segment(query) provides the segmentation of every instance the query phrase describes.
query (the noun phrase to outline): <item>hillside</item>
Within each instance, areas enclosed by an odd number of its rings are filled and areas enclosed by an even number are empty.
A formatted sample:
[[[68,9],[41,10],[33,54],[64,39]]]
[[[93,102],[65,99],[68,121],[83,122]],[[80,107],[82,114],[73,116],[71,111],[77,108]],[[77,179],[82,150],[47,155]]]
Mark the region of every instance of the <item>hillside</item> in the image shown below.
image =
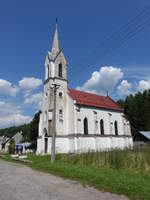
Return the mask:
[[[35,114],[33,120],[28,124],[23,125],[19,126],[16,127],[16,126],[11,127],[3,129],[0,129],[0,135],[4,135],[10,137],[12,137],[16,132],[17,134],[17,132],[22,130],[23,134],[24,141],[28,141],[31,142],[36,143],[36,139],[38,135],[38,126],[39,120],[40,110],[39,112]]]

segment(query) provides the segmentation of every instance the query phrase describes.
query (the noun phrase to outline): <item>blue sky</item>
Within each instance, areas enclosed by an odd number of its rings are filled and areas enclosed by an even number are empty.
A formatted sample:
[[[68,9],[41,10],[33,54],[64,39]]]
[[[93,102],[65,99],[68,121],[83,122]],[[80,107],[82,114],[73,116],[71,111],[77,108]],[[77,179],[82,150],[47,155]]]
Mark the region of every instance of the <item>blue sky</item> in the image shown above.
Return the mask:
[[[131,39],[126,41],[119,47],[117,44],[118,40],[122,35],[116,35],[115,39],[103,45],[103,42],[121,27],[127,23],[137,15],[145,8],[149,5],[149,0],[129,0],[123,1],[117,0],[113,1],[107,0],[75,0],[77,1],[69,0],[58,1],[44,0],[12,0],[0,1],[0,2],[0,86],[0,127],[9,126],[14,124],[17,125],[29,121],[37,110],[39,110],[39,103],[43,87],[44,73],[44,61],[47,51],[51,49],[55,28],[55,19],[58,18],[58,23],[60,43],[68,62],[68,78],[70,87],[97,93],[106,94],[107,89],[114,99],[123,98],[128,94],[137,92],[136,91],[150,88],[150,25],[137,34]],[[108,53],[105,57],[101,52],[108,47]],[[112,47],[112,51],[109,52],[109,47]],[[117,48],[113,48],[116,44]]]

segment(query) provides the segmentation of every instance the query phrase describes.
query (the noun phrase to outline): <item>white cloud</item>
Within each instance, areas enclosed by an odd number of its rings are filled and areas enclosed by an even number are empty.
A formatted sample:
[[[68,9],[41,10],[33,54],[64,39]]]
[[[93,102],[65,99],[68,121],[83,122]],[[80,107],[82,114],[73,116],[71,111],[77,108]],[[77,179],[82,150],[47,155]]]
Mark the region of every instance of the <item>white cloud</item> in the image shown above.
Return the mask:
[[[20,106],[13,105],[13,104],[2,101],[0,101],[0,128],[8,127],[10,126],[17,125],[15,126],[23,124],[30,122],[32,118],[30,116],[24,115],[21,113],[21,109]]]
[[[0,101],[0,116],[8,115],[16,113],[16,114],[21,112],[20,106],[16,106],[6,102],[2,101]]]
[[[129,94],[130,92],[131,94],[131,89],[132,85],[130,82],[129,84],[127,80],[122,80],[121,84],[117,87],[118,92],[119,96],[124,96]]]
[[[92,74],[91,78],[82,85],[84,86],[78,86],[77,89],[85,91],[87,91],[95,93],[106,94],[107,90],[108,92],[112,92],[114,89],[119,80],[123,77],[123,73],[121,69],[116,67],[110,66],[104,66],[99,69],[99,71],[94,71]]]
[[[19,89],[16,85],[12,85],[9,81],[2,79],[0,79],[0,93],[1,95],[5,95],[16,96],[16,95],[19,91]]]
[[[3,128],[13,126],[15,125],[16,126],[29,123],[30,122],[32,118],[30,116],[26,116],[21,114],[11,114],[13,115],[9,115],[1,117],[0,118],[0,128]]]
[[[139,81],[138,88],[139,91],[143,91],[149,89],[150,89],[150,79],[148,80],[143,80]]]
[[[24,102],[26,104],[28,104],[36,106],[38,108],[40,108],[42,99],[42,93],[37,93],[35,94],[34,94],[26,98]]]
[[[19,81],[19,87],[25,91],[26,93],[26,95],[24,96],[28,96],[32,90],[38,89],[42,84],[42,80],[37,78],[31,77],[24,77],[23,79]]]
[[[25,101],[26,105],[27,104],[33,105],[29,112],[35,112],[35,109],[39,109],[41,102],[42,95],[40,92],[36,94],[32,94],[34,90],[39,89],[42,84],[42,80],[32,77],[24,77],[19,81],[17,86],[6,80],[2,79],[0,79],[0,97],[2,97],[3,101],[1,99],[0,102],[0,128],[7,127],[14,125],[18,125],[30,122],[31,118],[31,116],[23,114],[24,112],[25,107],[23,107],[22,101]],[[9,98],[9,100],[10,103],[4,101],[5,95],[14,96],[16,96],[19,91],[23,90],[23,94],[21,92],[19,98],[17,96],[16,100],[18,101],[16,101],[18,105],[14,105],[16,104],[10,102],[13,99]]]

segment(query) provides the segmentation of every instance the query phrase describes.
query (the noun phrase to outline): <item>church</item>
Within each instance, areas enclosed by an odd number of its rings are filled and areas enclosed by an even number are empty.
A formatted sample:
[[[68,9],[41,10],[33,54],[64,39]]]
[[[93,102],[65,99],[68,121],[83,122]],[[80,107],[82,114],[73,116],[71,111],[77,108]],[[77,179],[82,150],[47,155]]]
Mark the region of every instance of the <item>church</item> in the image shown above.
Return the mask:
[[[108,96],[103,96],[90,93],[84,92],[69,88],[67,76],[67,62],[59,43],[57,22],[56,24],[56,30],[54,36],[51,52],[48,51],[45,61],[45,75],[44,88],[39,125],[39,132],[37,140],[37,154],[51,154],[51,148],[52,136],[55,127],[55,149],[56,153],[76,153],[92,151],[106,151],[116,149],[124,149],[133,147],[133,142],[129,122],[123,112],[123,109],[112,99]]]

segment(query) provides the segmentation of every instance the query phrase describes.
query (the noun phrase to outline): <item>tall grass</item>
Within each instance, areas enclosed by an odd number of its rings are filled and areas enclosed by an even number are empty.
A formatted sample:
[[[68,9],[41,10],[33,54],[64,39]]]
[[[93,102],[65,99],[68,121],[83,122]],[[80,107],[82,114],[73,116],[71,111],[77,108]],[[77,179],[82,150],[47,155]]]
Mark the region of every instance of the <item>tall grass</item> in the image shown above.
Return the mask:
[[[63,155],[59,155],[57,156],[57,160],[60,160],[67,163],[74,164],[78,164],[97,167],[103,167],[117,169],[130,169],[143,170],[150,171],[150,147],[147,147],[143,148],[138,148],[131,150],[123,150],[125,151],[118,150],[106,152],[92,152],[77,154]]]

